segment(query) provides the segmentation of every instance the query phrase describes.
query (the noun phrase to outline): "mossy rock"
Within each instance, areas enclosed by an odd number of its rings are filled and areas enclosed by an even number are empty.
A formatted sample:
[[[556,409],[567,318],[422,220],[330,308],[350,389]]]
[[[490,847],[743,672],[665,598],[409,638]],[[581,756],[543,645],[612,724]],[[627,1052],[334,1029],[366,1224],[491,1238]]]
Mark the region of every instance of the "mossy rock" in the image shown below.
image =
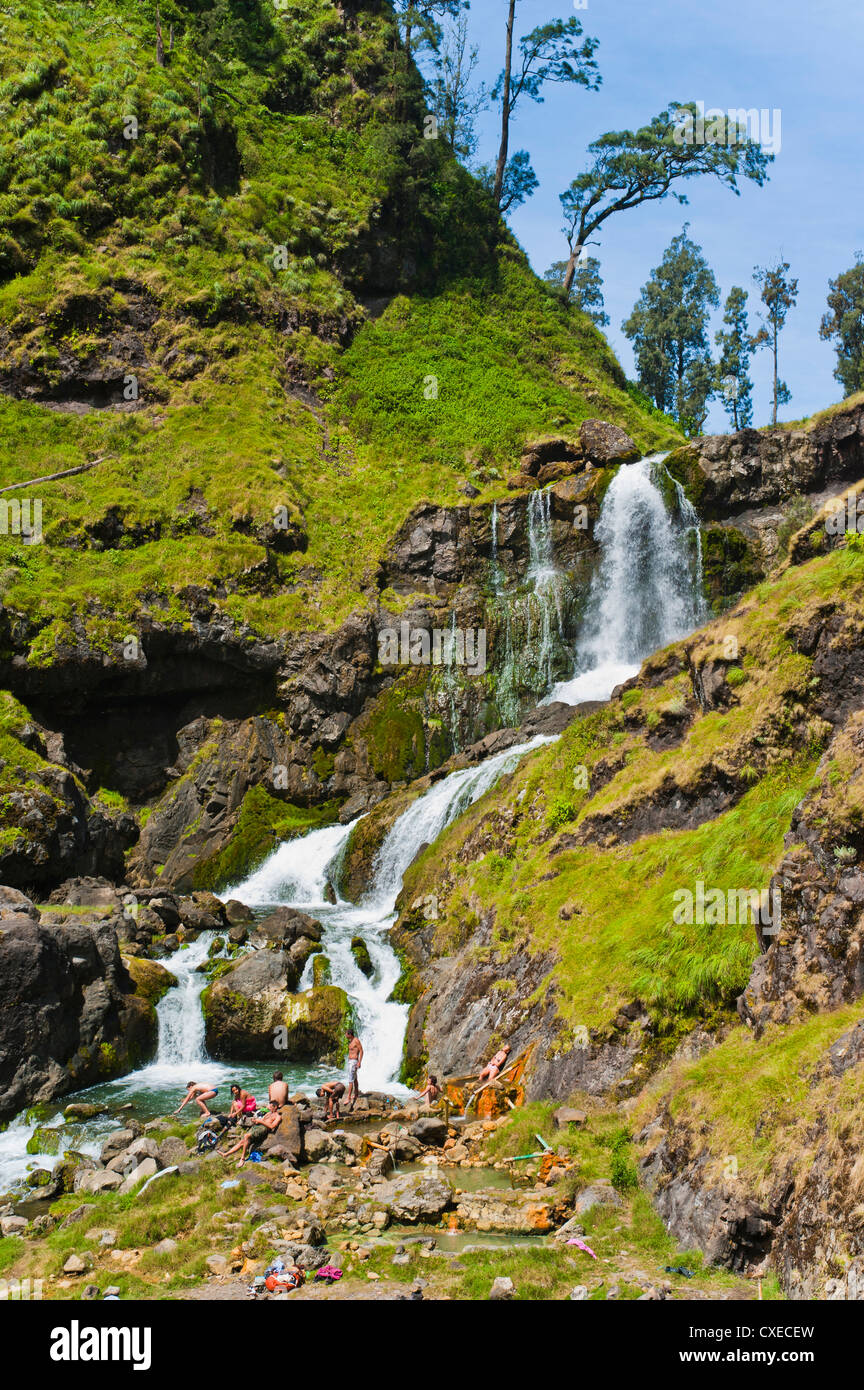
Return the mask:
[[[135,985],[135,992],[138,997],[154,1008],[169,990],[177,985],[177,978],[158,962],[142,957],[130,957],[124,956],[123,961]]]
[[[48,1169],[38,1168],[29,1173],[26,1179],[26,1184],[28,1188],[36,1189],[47,1187],[52,1184],[53,1180],[52,1174]]]
[[[206,1047],[212,1056],[248,1060],[299,1061],[339,1061],[345,1052],[345,1030],[353,1019],[346,992],[330,984],[321,984],[305,992],[291,993],[285,986],[292,968],[286,953],[262,950],[240,960],[206,988],[202,996]]]
[[[61,1137],[69,1131],[62,1127],[52,1127],[37,1125],[26,1144],[26,1153],[34,1155],[38,1154],[55,1155],[59,1153]]]
[[[351,952],[358,969],[367,977],[371,977],[374,972],[374,966],[365,940],[359,936],[355,936],[351,942]]]
[[[318,988],[331,984],[331,964],[327,956],[322,953],[315,954],[312,964],[312,979],[313,987]]]
[[[210,856],[200,856],[193,874],[195,889],[219,890],[227,884],[240,881],[252,872],[282,843],[331,823],[337,819],[340,801],[329,801],[313,808],[298,806],[270,795],[262,786],[251,786],[245,796],[234,827],[227,842]]]
[[[430,676],[429,670],[412,668],[381,693],[368,711],[358,720],[352,736],[354,741],[365,745],[369,766],[379,777],[390,783],[406,782],[441,764],[453,750],[438,721],[429,727],[426,715],[426,689]]]
[[[339,872],[338,892],[351,903],[359,901],[370,883],[376,855],[393,824],[419,793],[419,789],[397,792],[386,798],[360,819],[352,831],[345,848]]]
[[[751,543],[740,530],[732,526],[711,525],[702,530],[703,579],[705,595],[716,609],[722,609],[764,577],[764,570]]]

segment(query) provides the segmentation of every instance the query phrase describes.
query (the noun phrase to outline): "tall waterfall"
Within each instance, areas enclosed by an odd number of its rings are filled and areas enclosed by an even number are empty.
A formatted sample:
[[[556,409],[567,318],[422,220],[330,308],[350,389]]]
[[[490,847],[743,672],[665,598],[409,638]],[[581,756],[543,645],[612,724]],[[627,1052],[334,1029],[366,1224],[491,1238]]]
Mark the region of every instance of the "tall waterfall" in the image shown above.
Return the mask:
[[[614,686],[636,674],[643,659],[653,651],[689,633],[703,620],[702,572],[698,517],[681,489],[663,469],[663,453],[620,468],[607,491],[594,533],[602,557],[592,581],[578,640],[576,670],[572,679],[556,684],[547,698],[573,704],[592,699],[608,699]],[[669,508],[660,485],[661,471],[674,487],[676,506]]]

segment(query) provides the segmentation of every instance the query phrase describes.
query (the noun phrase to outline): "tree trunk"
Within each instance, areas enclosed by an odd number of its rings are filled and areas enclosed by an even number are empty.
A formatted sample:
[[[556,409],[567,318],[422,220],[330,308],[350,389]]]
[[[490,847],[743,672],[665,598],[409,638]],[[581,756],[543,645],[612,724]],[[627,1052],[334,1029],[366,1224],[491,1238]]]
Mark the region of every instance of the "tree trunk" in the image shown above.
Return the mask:
[[[506,36],[506,43],[503,90],[502,95],[502,114],[501,137],[493,189],[493,196],[496,206],[500,206],[503,190],[503,184],[508,155],[510,108],[510,94],[512,59],[512,41],[515,16],[516,0],[509,0],[509,6]]]
[[[776,321],[773,328],[773,416],[772,423],[775,427],[777,423],[778,401],[778,333]]]
[[[156,17],[156,56],[157,64],[163,68],[165,65],[165,58],[164,47],[159,8],[157,6]]]
[[[563,296],[565,301],[569,301],[578,260],[582,250],[582,246],[578,244],[571,249],[565,273],[562,289]]]

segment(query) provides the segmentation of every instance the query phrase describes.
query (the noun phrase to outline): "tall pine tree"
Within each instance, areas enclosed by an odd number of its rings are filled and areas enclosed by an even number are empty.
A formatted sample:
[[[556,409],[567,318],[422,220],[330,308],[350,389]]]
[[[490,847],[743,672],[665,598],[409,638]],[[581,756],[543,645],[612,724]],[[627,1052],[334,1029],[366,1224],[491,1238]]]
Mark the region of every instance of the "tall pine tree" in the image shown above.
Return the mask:
[[[737,285],[730,290],[724,305],[723,327],[715,335],[715,343],[721,349],[716,371],[717,388],[735,430],[745,428],[752,423],[752,381],[747,374],[750,358],[750,336],[748,326],[747,303],[748,293]]]
[[[784,326],[789,310],[797,303],[798,279],[787,276],[791,264],[779,259],[772,267],[756,267],[753,278],[760,287],[761,299],[766,308],[761,315],[764,323],[750,343],[754,349],[765,345],[772,350],[773,370],[773,399],[772,424],[777,425],[778,407],[791,401],[791,394],[785,382],[779,378],[778,363],[779,334]]]
[[[708,343],[709,309],[719,304],[719,287],[699,247],[687,237],[687,224],[666,250],[661,265],[654,270],[629,318],[622,325],[623,332],[633,343],[640,386],[661,410],[673,415],[688,435],[700,433],[707,414],[707,403],[714,391],[714,371]]]
[[[859,252],[855,265],[829,282],[828,304],[830,312],[823,317],[820,327],[820,337],[828,341],[835,340],[837,363],[834,374],[848,396],[864,389],[864,260]]]

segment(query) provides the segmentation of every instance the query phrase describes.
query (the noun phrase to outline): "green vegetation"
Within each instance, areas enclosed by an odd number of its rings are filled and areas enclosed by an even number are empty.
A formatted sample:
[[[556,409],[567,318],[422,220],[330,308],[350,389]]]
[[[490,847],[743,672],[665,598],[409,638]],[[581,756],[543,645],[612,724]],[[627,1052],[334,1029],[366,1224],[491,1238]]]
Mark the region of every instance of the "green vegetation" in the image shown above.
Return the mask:
[[[643,685],[628,692],[622,701],[570,725],[558,743],[533,755],[470,810],[415,862],[406,877],[406,904],[434,891],[439,901],[434,950],[442,955],[464,947],[471,959],[471,923],[480,908],[494,915],[492,950],[504,962],[515,950],[552,954],[555,968],[532,996],[519,1002],[526,1012],[548,997],[554,998],[565,1048],[573,1027],[585,1026],[602,1038],[621,1006],[637,998],[649,1009],[660,1049],[669,1051],[695,1020],[726,1016],[746,983],[758,948],[752,923],[676,925],[674,893],[702,882],[719,889],[767,888],[797,804],[817,783],[816,770],[831,726],[807,709],[815,688],[810,661],[797,651],[797,633],[825,598],[842,591],[853,624],[864,610],[864,556],[844,549],[806,565],[788,568],[687,644],[694,667],[722,657],[724,640],[735,637],[739,654],[727,704],[702,712],[674,646],[647,663]],[[723,786],[736,788],[727,802],[692,828],[651,830],[651,816],[663,824],[662,806],[697,802]],[[646,735],[674,719],[681,735],[668,747],[654,745]],[[858,812],[859,786],[847,772],[848,794],[847,824]],[[508,834],[488,853],[488,832],[502,814]],[[850,833],[838,822],[838,842],[847,843]],[[850,733],[847,763],[854,766],[854,741]],[[412,913],[404,912],[404,931],[411,929]]]
[[[1,368],[37,399],[0,401],[0,434],[10,482],[104,461],[83,473],[41,486],[44,544],[22,547],[13,535],[0,539],[0,599],[35,620],[29,659],[49,664],[82,621],[91,645],[114,660],[145,612],[162,622],[185,623],[191,593],[206,588],[228,615],[267,634],[336,622],[365,600],[379,556],[404,516],[423,498],[453,503],[466,475],[494,488],[530,433],[553,431],[600,413],[616,418],[648,450],[675,441],[671,427],[635,402],[606,343],[583,315],[554,301],[499,223],[489,196],[440,143],[421,139],[425,108],[419,76],[396,42],[395,22],[388,7],[348,14],[326,0],[289,0],[277,10],[225,0],[212,22],[170,0],[160,5],[163,30],[174,25],[174,48],[157,64],[155,3],[27,0],[6,18],[0,84],[0,215],[7,230],[0,251]],[[134,407],[59,414],[40,402],[72,399],[86,407],[124,404]]]
[[[246,792],[236,825],[227,844],[211,856],[202,855],[195,865],[195,888],[217,891],[248,876],[280,843],[332,822],[338,814],[338,803],[327,802],[315,807],[301,807],[272,796],[261,785],[254,785]]]

